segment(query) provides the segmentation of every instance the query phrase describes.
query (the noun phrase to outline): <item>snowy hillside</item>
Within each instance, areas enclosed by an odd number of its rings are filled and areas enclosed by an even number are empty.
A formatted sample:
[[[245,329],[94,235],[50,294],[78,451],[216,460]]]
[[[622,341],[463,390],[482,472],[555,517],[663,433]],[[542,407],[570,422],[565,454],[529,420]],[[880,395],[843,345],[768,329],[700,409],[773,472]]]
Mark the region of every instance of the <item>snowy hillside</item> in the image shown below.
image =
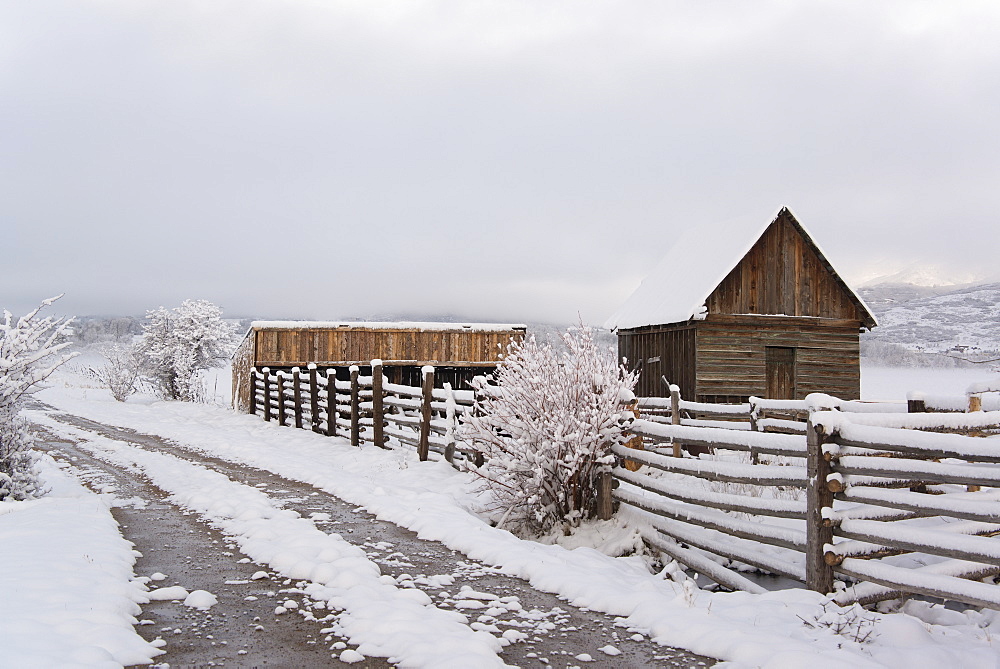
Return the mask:
[[[864,342],[896,343],[915,351],[939,352],[952,351],[972,358],[1000,350],[1000,282],[948,288],[931,288],[907,284],[880,284],[863,288],[859,292],[875,313],[880,326],[862,336]]]

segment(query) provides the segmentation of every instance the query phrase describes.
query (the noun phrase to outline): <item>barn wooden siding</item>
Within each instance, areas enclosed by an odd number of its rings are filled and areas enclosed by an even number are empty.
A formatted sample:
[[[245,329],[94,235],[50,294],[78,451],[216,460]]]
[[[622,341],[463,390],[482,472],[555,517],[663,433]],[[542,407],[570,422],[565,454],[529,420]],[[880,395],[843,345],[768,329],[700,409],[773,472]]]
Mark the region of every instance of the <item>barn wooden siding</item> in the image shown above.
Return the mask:
[[[619,355],[627,359],[630,368],[639,367],[641,371],[635,394],[646,397],[667,397],[670,393],[661,380],[661,375],[680,387],[682,396],[709,402],[745,402],[749,396],[770,397],[767,381],[767,347],[785,347],[794,349],[794,388],[790,398],[801,399],[811,392],[823,392],[847,399],[859,399],[860,392],[859,322],[855,320],[731,315],[712,314],[705,321],[619,331]]]
[[[618,332],[619,356],[625,359],[628,368],[641,370],[635,392],[639,397],[669,397],[669,390],[660,379],[664,376],[669,383],[679,385],[682,396],[695,398],[695,362],[696,348],[695,325],[681,324],[672,326],[653,326]]]
[[[744,401],[749,396],[768,397],[767,376],[767,346],[795,348],[794,399],[802,399],[810,393],[825,393],[846,399],[860,399],[861,393],[860,351],[858,340],[859,321],[842,319],[742,316],[711,314],[697,325],[697,384],[694,394],[700,401]]]
[[[310,362],[322,366],[338,366],[369,363],[373,359],[382,359],[386,364],[404,362],[411,365],[440,364],[471,366],[494,366],[512,338],[525,336],[523,330],[496,331],[353,328],[341,329],[304,328],[300,329],[261,329],[255,331],[255,366],[285,367],[304,366]]]
[[[475,376],[492,373],[511,341],[524,339],[525,327],[513,326],[509,329],[478,329],[471,327],[441,325],[404,327],[384,327],[359,325],[298,327],[269,326],[265,323],[251,328],[233,357],[233,406],[246,413],[250,405],[250,370],[268,367],[273,371],[307,367],[313,363],[322,370],[334,368],[339,379],[348,380],[350,366],[357,365],[363,375],[371,375],[370,362],[375,359],[383,360],[383,372],[391,383],[418,386],[422,383],[421,366],[435,365],[434,385],[441,388],[446,383],[457,389],[463,388]]]
[[[874,321],[825,258],[818,254],[814,244],[787,210],[782,210],[773,223],[707,299],[706,306],[709,314],[780,314],[790,316],[806,316],[839,319],[855,319],[869,328],[874,326]]]

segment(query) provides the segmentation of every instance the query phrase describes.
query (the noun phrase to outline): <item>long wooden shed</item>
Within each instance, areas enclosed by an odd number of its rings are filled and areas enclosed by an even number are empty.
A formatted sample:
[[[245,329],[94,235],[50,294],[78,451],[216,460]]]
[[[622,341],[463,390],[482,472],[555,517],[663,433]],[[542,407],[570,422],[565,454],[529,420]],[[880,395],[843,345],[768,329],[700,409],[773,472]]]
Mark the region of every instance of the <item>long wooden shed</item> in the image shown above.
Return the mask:
[[[492,372],[512,339],[523,339],[527,326],[519,324],[477,324],[455,323],[300,321],[254,321],[233,357],[233,406],[243,412],[249,409],[250,369],[292,370],[314,364],[321,370],[336,369],[338,378],[347,380],[351,365],[360,366],[362,374],[370,374],[370,362],[376,359],[382,360],[384,373],[390,382],[417,386],[421,383],[420,368],[425,365],[436,366],[435,384],[440,386],[447,382],[458,389],[475,376]]]
[[[637,393],[643,396],[669,396],[665,381],[680,386],[682,396],[704,402],[744,402],[751,396],[797,400],[812,392],[826,392],[849,400],[860,397],[859,333],[878,324],[868,308],[835,270],[810,235],[787,208],[783,208],[761,231],[760,222],[744,219],[721,226],[696,226],[680,239],[616,314],[606,322],[606,327],[617,330],[619,355],[632,367],[641,369]]]

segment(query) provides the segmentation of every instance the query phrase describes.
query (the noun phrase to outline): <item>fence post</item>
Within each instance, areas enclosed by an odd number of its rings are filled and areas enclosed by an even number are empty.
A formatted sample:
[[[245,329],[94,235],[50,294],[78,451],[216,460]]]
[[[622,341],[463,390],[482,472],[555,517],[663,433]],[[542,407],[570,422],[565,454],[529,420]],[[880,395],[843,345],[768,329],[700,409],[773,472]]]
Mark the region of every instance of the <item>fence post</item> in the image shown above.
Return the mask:
[[[600,520],[610,520],[613,514],[613,502],[612,497],[613,477],[609,467],[603,466],[597,477],[597,497],[596,501],[597,509],[597,518]]]
[[[982,411],[982,395],[971,394],[969,397],[969,412],[977,412]]]
[[[371,361],[372,377],[373,409],[373,438],[375,445],[381,448],[385,448],[384,424],[383,386],[382,361],[378,359]]]
[[[674,425],[680,425],[681,421],[680,412],[680,391],[678,386],[675,385],[670,387],[671,407],[671,423]],[[675,441],[673,444],[673,457],[681,457],[681,444]]]
[[[270,371],[268,367],[264,367],[262,370],[263,375],[262,379],[263,385],[264,407],[264,418],[265,422],[270,422],[272,417],[272,409],[270,387]]]
[[[443,387],[447,394],[445,415],[446,423],[446,427],[444,457],[448,463],[454,465],[454,455],[456,448],[455,436],[454,435],[457,422],[456,407],[454,392],[450,383],[444,383]]]
[[[915,392],[908,393],[907,402],[907,409],[908,413],[926,413],[926,403],[923,393]]]
[[[309,379],[310,410],[311,428],[313,432],[319,432],[319,406],[317,368],[316,363],[309,363],[308,367]]]
[[[255,368],[251,368],[250,375],[250,393],[248,410],[250,414],[256,416],[256,398],[258,374],[257,370]]]
[[[758,398],[754,397],[750,397],[749,400],[750,410],[749,419],[751,431],[756,432],[760,431],[758,421]],[[759,453],[754,446],[750,446],[750,452],[751,464],[756,465],[760,464]]]
[[[336,391],[336,370],[329,368],[326,371],[327,393],[327,421],[326,436],[337,436],[337,419],[338,417]]]
[[[351,429],[350,437],[352,446],[360,446],[360,423],[359,425],[360,413],[359,400],[360,400],[359,377],[359,368],[355,365],[350,366],[351,400]]]
[[[433,392],[435,371],[433,366],[424,366],[422,369],[422,389],[421,418],[418,449],[417,448],[419,461],[427,461],[429,452],[429,441],[432,413]]]
[[[833,543],[833,526],[824,522],[823,509],[833,505],[833,495],[828,486],[828,477],[832,470],[830,462],[823,453],[823,444],[829,440],[822,427],[814,425],[811,413],[806,425],[807,447],[807,510],[806,585],[812,590],[825,594],[833,591],[833,568],[825,561],[825,545]]]
[[[278,403],[278,421],[280,426],[285,426],[286,415],[284,373],[281,369],[276,372],[276,379]]]
[[[301,429],[303,416],[302,411],[301,380],[301,375],[299,367],[294,367],[292,371],[293,399],[293,406],[294,424],[296,428]]]

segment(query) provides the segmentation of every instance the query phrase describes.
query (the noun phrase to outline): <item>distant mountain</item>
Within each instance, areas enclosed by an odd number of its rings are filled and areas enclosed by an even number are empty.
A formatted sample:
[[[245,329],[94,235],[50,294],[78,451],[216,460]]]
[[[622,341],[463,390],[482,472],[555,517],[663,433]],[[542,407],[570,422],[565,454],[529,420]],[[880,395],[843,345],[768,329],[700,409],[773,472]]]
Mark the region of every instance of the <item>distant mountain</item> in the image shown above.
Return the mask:
[[[953,288],[1000,281],[1000,277],[996,276],[990,277],[983,273],[972,270],[958,270],[954,268],[920,262],[914,262],[895,272],[869,279],[860,284],[862,288],[883,284],[896,285],[908,285],[919,288]]]
[[[955,286],[921,286],[907,283],[885,282],[862,287],[858,292],[871,308],[879,322],[879,326],[862,336],[862,342],[874,342],[900,345],[911,351],[938,353],[946,352],[972,358],[990,357],[1000,351],[1000,282]]]

